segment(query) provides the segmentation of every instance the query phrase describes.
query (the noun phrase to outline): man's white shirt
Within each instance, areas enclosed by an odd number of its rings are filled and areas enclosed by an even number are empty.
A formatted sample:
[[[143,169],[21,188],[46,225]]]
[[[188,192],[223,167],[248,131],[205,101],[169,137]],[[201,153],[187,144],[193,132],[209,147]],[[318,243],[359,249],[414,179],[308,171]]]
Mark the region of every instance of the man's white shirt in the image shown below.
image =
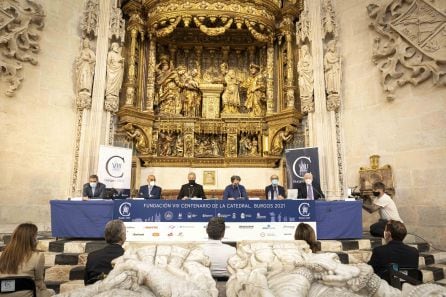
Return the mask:
[[[227,269],[227,262],[230,257],[236,254],[236,249],[230,245],[224,244],[219,240],[215,240],[209,239],[207,243],[200,245],[206,255],[210,258],[211,264],[210,268],[212,276],[220,277],[223,276],[229,276]]]
[[[393,220],[403,222],[400,216],[396,206],[394,202],[390,196],[384,193],[381,197],[377,198],[374,199],[373,203],[378,206],[380,206],[379,213],[380,211],[380,218],[386,220]]]

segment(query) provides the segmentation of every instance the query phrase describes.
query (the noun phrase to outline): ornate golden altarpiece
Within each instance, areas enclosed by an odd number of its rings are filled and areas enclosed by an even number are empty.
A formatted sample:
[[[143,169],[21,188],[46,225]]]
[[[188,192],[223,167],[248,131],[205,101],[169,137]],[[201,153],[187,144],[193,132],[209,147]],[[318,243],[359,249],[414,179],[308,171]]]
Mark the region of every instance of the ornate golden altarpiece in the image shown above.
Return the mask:
[[[122,7],[126,20],[126,39],[124,49],[126,61],[125,77],[118,116],[119,121],[116,136],[132,140],[136,154],[144,166],[231,167],[272,167],[277,166],[286,145],[300,133],[300,103],[297,99],[296,74],[297,50],[295,36],[297,17],[302,9],[302,1],[254,0],[219,1],[140,0],[123,1]]]

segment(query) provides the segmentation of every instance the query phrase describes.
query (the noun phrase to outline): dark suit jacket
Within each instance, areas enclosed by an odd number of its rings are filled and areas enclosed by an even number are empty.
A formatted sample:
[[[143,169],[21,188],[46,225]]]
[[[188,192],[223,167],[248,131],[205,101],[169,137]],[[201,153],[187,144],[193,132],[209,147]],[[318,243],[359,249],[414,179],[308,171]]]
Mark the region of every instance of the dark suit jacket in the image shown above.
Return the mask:
[[[83,192],[82,196],[84,197],[95,198],[105,198],[106,192],[106,188],[105,184],[98,182],[94,193],[92,193],[92,188],[91,188],[89,183],[84,184],[83,188]]]
[[[273,185],[270,185],[265,188],[265,199],[269,200],[268,199],[268,193],[271,192],[271,198],[272,200],[274,196],[273,193]],[[278,190],[278,195],[280,195],[286,198],[285,191],[284,187],[283,187],[279,185],[276,186]]]
[[[146,186],[141,186],[139,190],[139,197],[141,197],[147,199],[161,199],[161,194],[162,188],[158,186],[153,186],[149,196],[149,185],[144,185]]]
[[[124,250],[121,245],[117,244],[110,244],[103,248],[104,249],[97,250],[88,254],[87,261],[84,274],[84,281],[85,285],[92,284],[100,279],[101,274],[108,274],[112,269],[111,261],[116,258],[124,254]]]
[[[195,183],[194,185],[193,185],[188,184],[190,183],[182,185],[182,186],[179,193],[177,197],[177,199],[181,199],[184,197],[194,197],[206,199],[205,192],[204,194],[203,186]]]
[[[379,246],[374,248],[369,262],[367,263],[373,267],[375,273],[381,276],[387,269],[388,264],[393,263],[397,263],[400,268],[414,268],[418,269],[419,253],[417,249],[413,247],[407,245],[400,241],[392,240],[387,245]]]
[[[322,191],[319,185],[314,183],[312,184],[313,190],[313,194],[314,200],[320,199],[321,198],[325,198],[325,196]],[[307,187],[306,183],[301,183],[299,184],[298,185],[298,198],[304,199],[307,198]]]

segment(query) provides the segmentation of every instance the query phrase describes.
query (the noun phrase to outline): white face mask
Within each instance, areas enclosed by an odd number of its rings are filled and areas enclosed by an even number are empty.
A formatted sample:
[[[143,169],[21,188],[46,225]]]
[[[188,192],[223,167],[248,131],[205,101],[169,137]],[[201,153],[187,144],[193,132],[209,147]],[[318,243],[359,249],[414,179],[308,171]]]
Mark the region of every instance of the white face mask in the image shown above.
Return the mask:
[[[311,185],[312,183],[312,179],[305,179],[305,183],[308,185]]]
[[[90,182],[89,185],[90,183],[90,187],[94,188],[95,186],[96,188],[97,184],[96,182]]]
[[[155,185],[155,181],[150,181],[149,184],[150,186],[154,186]]]
[[[278,179],[273,179],[272,181],[272,185],[278,185]]]

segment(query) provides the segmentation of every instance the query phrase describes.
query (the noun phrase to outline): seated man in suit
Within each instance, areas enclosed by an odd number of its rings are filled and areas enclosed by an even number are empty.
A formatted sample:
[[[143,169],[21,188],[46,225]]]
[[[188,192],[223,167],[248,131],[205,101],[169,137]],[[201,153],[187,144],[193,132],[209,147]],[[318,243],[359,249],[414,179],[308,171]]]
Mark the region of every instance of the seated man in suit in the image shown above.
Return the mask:
[[[177,197],[177,200],[181,200],[179,199],[185,200],[196,197],[197,198],[201,198],[206,199],[206,197],[202,185],[196,183],[196,176],[194,172],[190,172],[188,175],[188,183],[183,185],[182,186],[179,193]]]
[[[104,232],[105,241],[109,244],[102,249],[89,253],[87,259],[84,275],[84,284],[87,285],[92,284],[99,280],[104,279],[109,272],[113,269],[111,263],[112,260],[124,254],[124,250],[122,247],[126,239],[126,228],[124,224],[121,220],[112,220],[107,223]]]
[[[281,200],[285,199],[285,191],[284,187],[283,187],[278,184],[279,180],[279,177],[275,174],[274,174],[270,177],[271,183],[271,185],[268,185],[265,189],[265,198],[268,200]]]
[[[93,198],[101,198],[101,199],[105,198],[106,194],[106,188],[105,184],[98,182],[98,176],[96,175],[90,175],[89,179],[89,183],[84,184],[83,188],[83,192],[82,196],[84,197]]]
[[[305,183],[303,183],[299,184],[298,189],[298,198],[302,199],[315,200],[322,198],[326,198],[322,191],[319,185],[315,183],[314,185],[313,182],[313,176],[311,173],[307,173],[304,175],[304,179]]]
[[[240,185],[241,178],[237,175],[233,175],[232,177],[231,175],[231,184],[226,187],[223,194],[223,200],[248,199],[248,196],[245,187],[242,185]]]
[[[407,233],[405,225],[399,221],[390,220],[385,227],[384,237],[387,242],[387,245],[379,246],[374,248],[369,262],[367,263],[372,266],[374,270],[374,272],[382,278],[385,278],[388,267],[390,263],[396,263],[401,268],[411,268],[418,269],[419,253],[417,249],[407,245],[402,242]]]
[[[161,187],[155,185],[156,181],[156,179],[154,175],[148,175],[147,179],[148,185],[141,186],[139,190],[139,197],[141,197],[147,199],[161,199],[161,191],[162,191]]]

